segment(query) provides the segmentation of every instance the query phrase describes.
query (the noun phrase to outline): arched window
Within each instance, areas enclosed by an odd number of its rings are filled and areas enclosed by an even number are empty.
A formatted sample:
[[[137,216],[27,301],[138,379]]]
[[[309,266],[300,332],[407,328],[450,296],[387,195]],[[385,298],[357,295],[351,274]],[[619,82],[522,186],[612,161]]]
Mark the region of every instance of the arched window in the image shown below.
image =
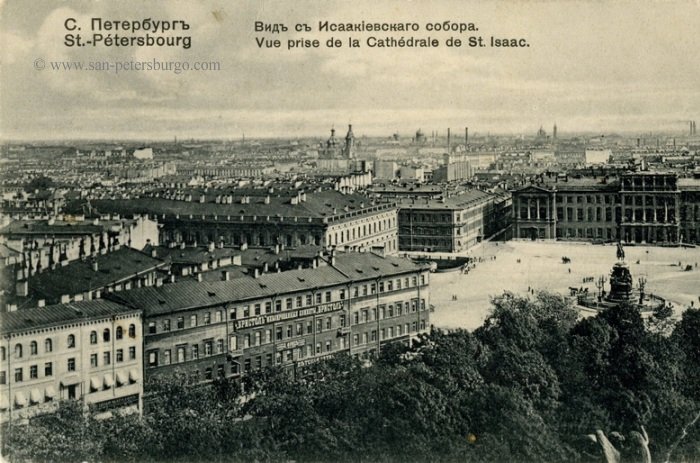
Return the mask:
[[[52,352],[52,340],[48,338],[45,341],[45,352],[48,353]]]
[[[15,347],[15,357],[18,358],[22,358],[22,345],[20,344],[16,344]]]
[[[136,328],[134,324],[131,324],[129,327],[129,337],[131,338],[135,338],[136,336]]]
[[[106,328],[103,332],[103,341],[105,342],[109,342],[110,340],[110,330]]]
[[[92,344],[96,344],[97,342],[97,332],[95,331],[91,331],[90,336],[90,343]]]
[[[121,326],[118,326],[116,329],[116,333],[115,335],[117,340],[119,340],[123,338],[123,330]]]
[[[75,346],[75,336],[72,334],[70,334],[67,339],[67,347],[70,348],[74,348]]]
[[[37,355],[38,353],[38,346],[36,341],[32,341],[30,344],[30,355]]]

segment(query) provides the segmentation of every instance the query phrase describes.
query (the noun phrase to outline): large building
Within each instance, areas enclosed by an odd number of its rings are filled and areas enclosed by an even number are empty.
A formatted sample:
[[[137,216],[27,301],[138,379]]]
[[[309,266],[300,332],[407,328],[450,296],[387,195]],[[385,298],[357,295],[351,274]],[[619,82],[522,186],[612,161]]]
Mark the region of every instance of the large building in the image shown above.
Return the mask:
[[[677,244],[682,242],[697,243],[700,237],[700,229],[698,225],[698,192],[700,188],[700,181],[693,179],[678,179],[676,174],[654,172],[624,173],[619,180],[611,180],[607,177],[570,179],[566,177],[544,178],[534,184],[513,190],[513,237],[523,239],[557,239],[615,241],[620,240],[628,242]]]
[[[313,244],[321,246],[352,250],[367,250],[380,247],[387,254],[397,253],[397,208],[394,202],[379,202],[360,194],[345,194],[332,190],[304,192],[296,191],[274,192],[264,191],[258,196],[247,195],[236,196],[212,189],[207,191],[171,193],[159,192],[150,197],[127,200],[103,200],[93,201],[94,207],[101,211],[110,211],[125,214],[141,213],[150,215],[162,225],[159,238],[161,243],[180,242],[204,244],[223,241],[225,245],[272,246],[280,244],[290,247]]]
[[[428,329],[430,301],[428,269],[403,258],[383,257],[370,253],[331,253],[321,267],[261,275],[257,278],[245,277],[229,281],[199,282],[190,281],[111,294],[113,300],[143,310],[145,343],[145,376],[183,371],[202,381],[218,376],[231,376],[274,365],[282,365],[292,370],[340,352],[362,357],[376,355],[385,343],[399,341],[405,342]]]
[[[447,252],[448,253],[465,251],[481,241],[506,229],[509,223],[510,195],[504,192],[500,194],[474,190],[470,190],[462,193],[438,198],[404,199],[400,202],[399,219],[399,251]]]
[[[59,399],[77,399],[102,411],[117,409],[141,410],[143,389],[142,372],[142,325],[140,311],[111,301],[100,300],[71,303],[0,314],[0,421],[22,419],[55,410]]]

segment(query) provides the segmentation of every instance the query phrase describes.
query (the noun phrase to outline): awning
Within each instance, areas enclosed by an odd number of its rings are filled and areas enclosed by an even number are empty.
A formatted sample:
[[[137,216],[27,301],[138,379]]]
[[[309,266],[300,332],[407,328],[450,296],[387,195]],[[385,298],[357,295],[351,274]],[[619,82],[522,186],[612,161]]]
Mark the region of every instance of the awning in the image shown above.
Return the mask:
[[[106,388],[110,388],[113,386],[114,382],[112,375],[108,375],[110,374],[104,376],[104,384]]]
[[[81,377],[77,375],[66,377],[65,377],[61,379],[61,386],[66,387],[78,384],[81,382]]]
[[[124,372],[119,372],[116,375],[117,386],[122,386],[128,382],[128,378],[126,373]]]
[[[5,410],[9,408],[9,399],[3,394],[4,395],[0,395],[0,410]]]
[[[56,393],[54,387],[52,386],[50,386],[46,388],[45,395],[47,399],[52,399],[56,397]]]
[[[30,393],[30,399],[31,403],[36,404],[41,403],[43,398],[41,393],[39,389],[32,389]]]
[[[131,382],[137,382],[140,378],[138,370],[134,369],[131,369],[129,373],[129,378]]]
[[[101,389],[102,383],[100,379],[101,378],[94,377],[90,379],[90,388],[93,390],[97,391]]]
[[[23,407],[27,405],[27,399],[23,392],[19,392],[15,394],[15,404],[18,406]]]

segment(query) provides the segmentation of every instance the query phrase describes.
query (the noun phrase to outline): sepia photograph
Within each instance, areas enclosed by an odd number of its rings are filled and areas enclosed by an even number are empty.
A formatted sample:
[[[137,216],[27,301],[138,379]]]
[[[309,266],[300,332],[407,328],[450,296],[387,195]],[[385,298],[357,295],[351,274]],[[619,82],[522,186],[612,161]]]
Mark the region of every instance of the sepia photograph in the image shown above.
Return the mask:
[[[700,2],[696,0],[299,0],[0,0],[0,461],[11,463],[336,463],[700,463],[700,135]]]

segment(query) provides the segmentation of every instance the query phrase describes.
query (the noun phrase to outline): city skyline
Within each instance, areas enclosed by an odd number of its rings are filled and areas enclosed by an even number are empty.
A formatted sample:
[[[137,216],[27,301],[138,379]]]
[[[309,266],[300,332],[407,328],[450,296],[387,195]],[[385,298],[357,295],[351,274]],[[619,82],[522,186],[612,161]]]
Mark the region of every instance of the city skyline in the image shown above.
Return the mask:
[[[323,136],[334,123],[337,128],[353,122],[360,128],[358,135],[381,136],[408,131],[471,127],[481,133],[529,134],[542,124],[548,132],[555,120],[561,132],[639,133],[648,131],[682,133],[700,108],[700,63],[692,59],[693,35],[700,25],[700,15],[690,14],[699,7],[695,2],[642,3],[507,2],[492,4],[445,2],[435,5],[361,2],[357,4],[304,2],[292,5],[279,2],[254,3],[153,3],[129,9],[122,4],[67,2],[37,2],[30,18],[18,2],[10,0],[0,4],[3,46],[0,106],[0,136],[2,140],[61,139],[170,139],[174,137],[206,139],[238,139],[244,132],[249,138]],[[392,22],[464,21],[474,23],[480,31],[461,34],[503,37],[525,37],[532,47],[516,49],[474,48],[396,49],[341,49],[266,50],[257,47],[255,37],[286,38],[367,38],[369,33],[294,33],[295,23],[317,24],[321,21],[356,23],[362,20]],[[88,25],[91,18],[139,20],[144,18],[186,20],[191,26],[192,48],[70,48],[63,45],[66,17]],[[34,69],[33,62],[40,58],[47,62],[103,60],[145,61],[159,60],[220,62],[220,72],[72,72]],[[254,20],[287,24],[292,30],[285,35],[255,33]],[[450,34],[421,31],[398,35],[439,38],[443,43]]]

